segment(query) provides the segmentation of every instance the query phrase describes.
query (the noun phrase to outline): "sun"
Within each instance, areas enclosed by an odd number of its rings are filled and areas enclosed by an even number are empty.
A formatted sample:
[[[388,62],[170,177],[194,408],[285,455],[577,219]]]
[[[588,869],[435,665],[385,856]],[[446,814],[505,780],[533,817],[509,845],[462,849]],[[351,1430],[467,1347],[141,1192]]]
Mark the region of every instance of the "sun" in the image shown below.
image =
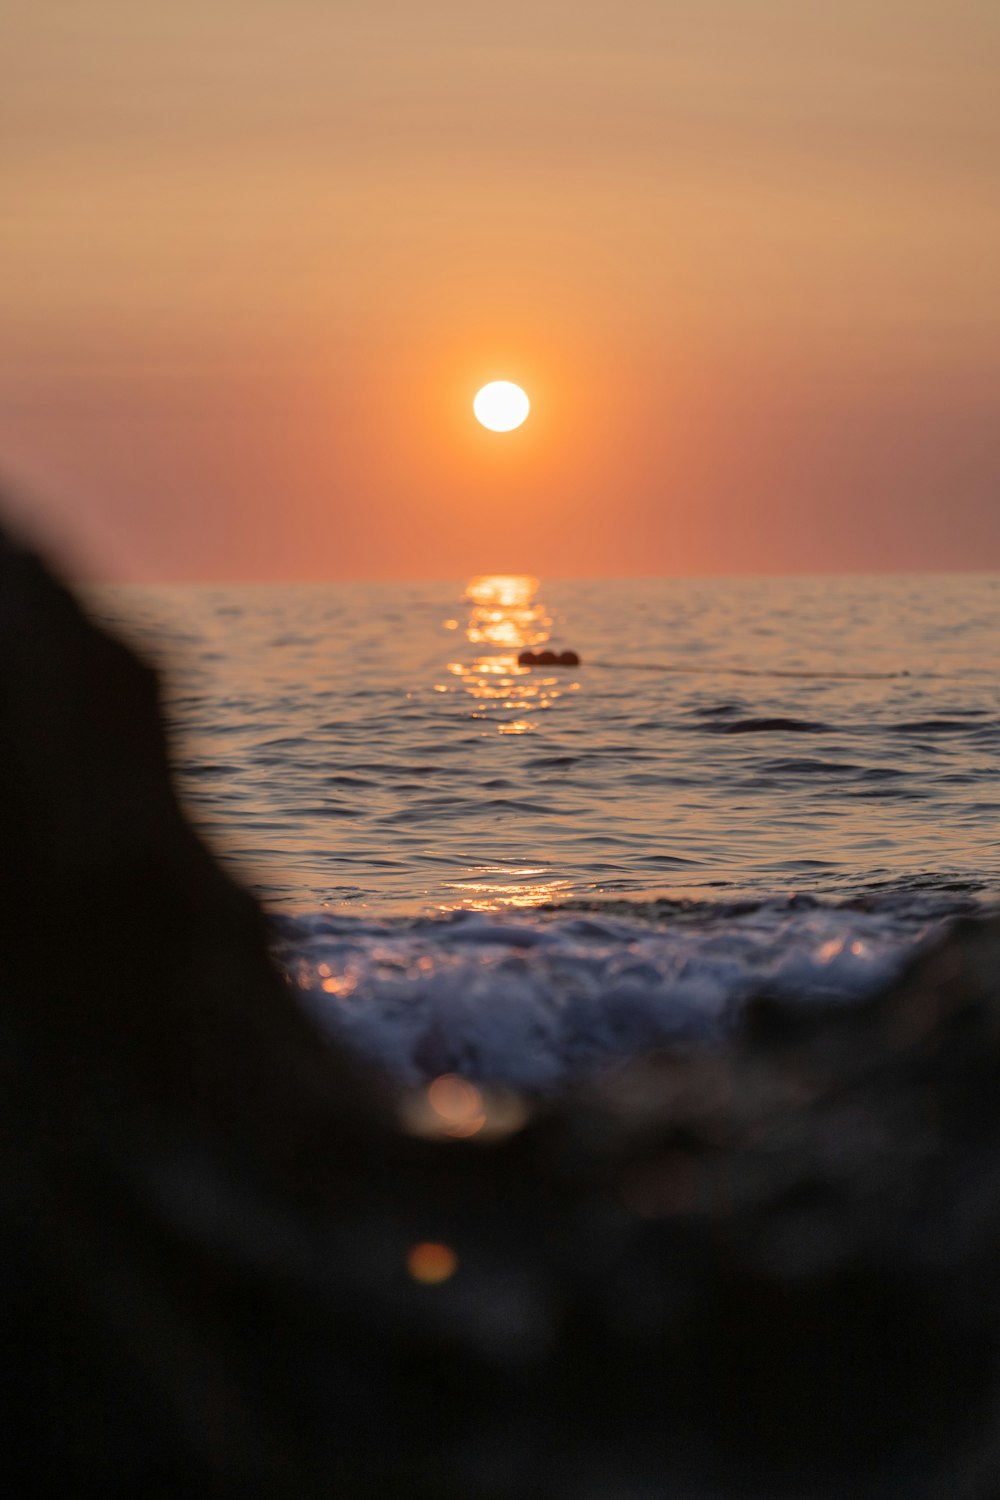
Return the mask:
[[[495,432],[508,432],[520,426],[528,416],[530,409],[529,398],[520,387],[510,381],[494,381],[481,388],[476,395],[473,402],[474,415],[482,425]]]

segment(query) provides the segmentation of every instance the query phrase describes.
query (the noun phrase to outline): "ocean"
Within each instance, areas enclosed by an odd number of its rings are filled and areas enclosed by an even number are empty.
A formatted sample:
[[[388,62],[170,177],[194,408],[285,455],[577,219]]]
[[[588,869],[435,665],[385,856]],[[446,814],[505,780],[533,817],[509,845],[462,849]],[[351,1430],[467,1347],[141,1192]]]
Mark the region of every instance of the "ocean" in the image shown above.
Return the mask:
[[[767,991],[802,1003],[857,1002],[880,986],[952,915],[993,905],[1000,890],[998,618],[1000,575],[549,581],[495,574],[452,583],[114,587],[90,592],[89,608],[161,667],[179,795],[208,842],[264,903],[272,919],[276,956],[307,1007],[334,1039],[407,1086],[450,1072],[543,1094],[654,1048],[713,1046],[733,1029],[749,997]],[[522,651],[578,652],[578,666],[520,665]]]

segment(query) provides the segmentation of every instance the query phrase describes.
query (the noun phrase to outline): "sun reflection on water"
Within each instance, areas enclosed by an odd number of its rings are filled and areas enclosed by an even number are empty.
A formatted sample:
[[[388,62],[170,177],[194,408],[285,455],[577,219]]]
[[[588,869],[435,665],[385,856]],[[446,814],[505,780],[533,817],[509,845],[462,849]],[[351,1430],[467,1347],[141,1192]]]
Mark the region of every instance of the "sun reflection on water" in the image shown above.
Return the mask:
[[[535,601],[539,580],[529,575],[481,575],[471,579],[466,587],[465,600],[473,606],[466,628],[467,639],[474,645],[492,645],[519,650],[545,642],[550,638],[552,622],[544,604]]]
[[[498,735],[522,736],[539,730],[538,714],[547,711],[566,690],[578,690],[579,683],[557,674],[545,675],[518,660],[518,652],[544,645],[551,639],[553,622],[546,605],[536,599],[540,580],[530,575],[488,575],[474,576],[467,585],[463,601],[472,606],[465,628],[466,641],[481,650],[470,660],[448,662],[447,673],[458,682],[435,684],[435,692],[463,691],[476,701],[471,717],[495,723]],[[456,629],[456,620],[442,621],[445,629]]]
[[[565,693],[579,690],[579,680],[565,671],[549,671],[519,661],[519,654],[550,642],[554,626],[548,607],[537,598],[539,579],[527,574],[486,574],[470,578],[461,601],[471,607],[464,628],[465,641],[473,649],[465,658],[448,661],[445,676],[433,685],[435,693],[469,699],[467,716],[481,723],[485,732],[513,739],[540,734],[544,728],[544,717]],[[460,878],[446,883],[456,899],[439,904],[440,911],[467,910],[484,912],[505,909],[529,909],[562,898],[569,890],[570,881],[558,878],[548,866],[527,867],[516,864],[516,854],[509,862],[469,866]],[[458,632],[459,622],[453,618],[442,620],[443,629]]]
[[[441,905],[440,910],[496,911],[503,908],[528,909],[557,900],[568,891],[570,882],[564,879],[553,878],[549,867],[527,868],[485,867],[469,871],[468,878],[447,882],[447,888],[456,892],[458,899],[453,903]]]

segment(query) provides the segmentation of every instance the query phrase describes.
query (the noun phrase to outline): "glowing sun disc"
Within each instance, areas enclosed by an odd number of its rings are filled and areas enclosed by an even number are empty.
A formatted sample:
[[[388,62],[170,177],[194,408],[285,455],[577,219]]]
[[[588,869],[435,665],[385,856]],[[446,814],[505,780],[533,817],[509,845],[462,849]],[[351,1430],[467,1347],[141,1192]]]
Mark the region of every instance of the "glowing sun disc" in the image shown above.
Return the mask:
[[[520,387],[510,381],[494,381],[482,387],[474,398],[473,407],[475,416],[482,425],[495,432],[507,432],[519,427],[526,419],[530,410],[529,398]]]

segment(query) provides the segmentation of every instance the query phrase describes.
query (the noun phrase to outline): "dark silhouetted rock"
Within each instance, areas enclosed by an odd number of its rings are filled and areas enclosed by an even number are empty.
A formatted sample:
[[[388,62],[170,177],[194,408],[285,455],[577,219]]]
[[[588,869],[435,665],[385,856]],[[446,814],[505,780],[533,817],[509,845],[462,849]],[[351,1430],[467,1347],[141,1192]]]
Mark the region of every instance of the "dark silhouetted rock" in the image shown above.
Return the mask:
[[[529,666],[558,666],[565,667],[576,666],[580,664],[579,655],[573,651],[564,651],[558,654],[549,649],[537,650],[527,649],[520,652],[518,659],[519,664]]]
[[[4,1298],[3,1479],[10,1496],[369,1497],[380,1500],[699,1500],[825,1497],[991,1500],[999,1488],[1000,923],[964,923],[881,998],[855,1009],[803,1010],[761,995],[728,1050],[656,1058],[527,1121],[510,1100],[484,1099],[490,1127],[471,1140],[429,1138],[419,1099],[397,1103],[321,1040],[269,963],[265,923],[252,901],[222,874],[180,815],[171,788],[152,674],[92,624],[31,555],[7,543],[0,550],[0,1037],[4,1069],[0,1171],[0,1267]],[[444,1280],[414,1279],[422,1265]]]

